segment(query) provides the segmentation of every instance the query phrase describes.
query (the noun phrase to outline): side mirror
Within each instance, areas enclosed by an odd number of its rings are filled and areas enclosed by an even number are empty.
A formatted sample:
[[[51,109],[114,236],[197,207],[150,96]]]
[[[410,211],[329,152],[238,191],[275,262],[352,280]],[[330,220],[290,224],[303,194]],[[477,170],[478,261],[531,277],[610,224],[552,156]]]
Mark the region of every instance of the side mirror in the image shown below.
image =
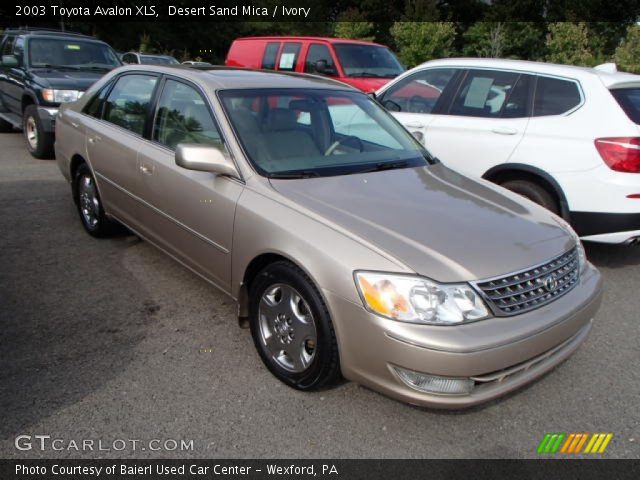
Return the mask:
[[[2,55],[2,65],[8,67],[15,67],[19,65],[19,63],[18,58],[14,55]]]
[[[382,103],[383,107],[390,111],[394,112],[398,112],[402,111],[400,105],[393,101],[389,100],[383,100]]]
[[[177,165],[185,169],[209,172],[217,174],[239,178],[239,174],[232,160],[225,155],[220,149],[209,145],[197,144],[179,144],[176,149],[175,156],[175,161]]]

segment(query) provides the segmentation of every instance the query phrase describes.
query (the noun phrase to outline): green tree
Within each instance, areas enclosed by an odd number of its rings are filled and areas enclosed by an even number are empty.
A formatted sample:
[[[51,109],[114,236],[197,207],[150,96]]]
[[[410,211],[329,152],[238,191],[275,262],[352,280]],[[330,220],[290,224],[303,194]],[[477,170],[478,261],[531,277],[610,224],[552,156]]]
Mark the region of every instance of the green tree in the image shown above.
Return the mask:
[[[501,22],[475,22],[463,35],[464,45],[461,52],[466,56],[471,56],[497,58],[504,56],[506,44],[506,33],[505,24]]]
[[[622,70],[633,73],[640,74],[640,26],[635,24],[628,27],[626,36],[616,50],[614,55],[615,61]]]
[[[586,66],[590,66],[594,64],[594,57],[589,45],[589,33],[586,23],[582,22],[577,23],[571,22],[556,22],[549,25],[549,32],[547,36],[546,46],[548,51],[547,56],[548,61],[555,63]]]
[[[341,38],[356,39],[370,41],[374,40],[374,23],[366,21],[366,16],[356,8],[350,8],[343,12],[338,16],[338,20],[335,24],[334,29],[334,36]]]
[[[391,34],[394,40],[399,57],[407,66],[411,67],[428,60],[439,58],[445,58],[450,56],[455,52],[453,47],[456,35],[456,30],[453,22],[395,22],[391,29]]]

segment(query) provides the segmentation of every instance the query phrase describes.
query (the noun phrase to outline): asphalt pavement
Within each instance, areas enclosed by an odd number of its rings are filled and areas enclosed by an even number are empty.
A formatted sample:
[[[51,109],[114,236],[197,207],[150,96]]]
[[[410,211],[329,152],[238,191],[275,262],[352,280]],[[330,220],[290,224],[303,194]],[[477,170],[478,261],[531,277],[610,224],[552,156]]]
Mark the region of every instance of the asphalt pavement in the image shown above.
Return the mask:
[[[589,340],[566,362],[535,383],[500,400],[463,412],[427,410],[405,405],[348,381],[333,389],[312,393],[297,392],[280,383],[264,368],[253,346],[249,331],[238,328],[233,301],[147,243],[130,234],[100,241],[84,233],[67,185],[54,161],[33,159],[27,152],[20,134],[0,134],[0,458],[470,458],[537,457],[536,448],[546,432],[611,432],[614,436],[603,457],[640,458],[640,248],[587,245],[588,258],[604,273],[606,293]]]

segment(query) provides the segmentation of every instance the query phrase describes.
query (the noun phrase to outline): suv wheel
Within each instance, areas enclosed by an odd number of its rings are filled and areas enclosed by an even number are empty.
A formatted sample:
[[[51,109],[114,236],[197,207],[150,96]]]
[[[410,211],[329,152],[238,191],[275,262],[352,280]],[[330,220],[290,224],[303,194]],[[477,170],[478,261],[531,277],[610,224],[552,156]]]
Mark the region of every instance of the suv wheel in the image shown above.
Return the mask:
[[[91,235],[95,237],[105,237],[111,235],[114,231],[117,224],[106,217],[101,202],[94,178],[90,170],[86,164],[82,164],[78,168],[74,179],[77,198],[75,199],[80,217],[85,230]]]
[[[291,387],[301,390],[310,390],[328,386],[338,381],[340,374],[338,349],[334,329],[326,306],[317,289],[303,271],[287,261],[280,261],[266,267],[251,284],[249,302],[250,328],[255,345],[265,366],[280,380]]]
[[[544,188],[535,183],[524,180],[512,180],[501,183],[501,186],[530,200],[542,206],[556,214],[560,214],[560,209],[555,197]]]
[[[28,105],[24,111],[23,122],[23,131],[27,144],[27,149],[35,158],[44,159],[52,158],[54,153],[53,147],[54,143],[54,137],[53,133],[44,131],[37,109],[37,105]]]

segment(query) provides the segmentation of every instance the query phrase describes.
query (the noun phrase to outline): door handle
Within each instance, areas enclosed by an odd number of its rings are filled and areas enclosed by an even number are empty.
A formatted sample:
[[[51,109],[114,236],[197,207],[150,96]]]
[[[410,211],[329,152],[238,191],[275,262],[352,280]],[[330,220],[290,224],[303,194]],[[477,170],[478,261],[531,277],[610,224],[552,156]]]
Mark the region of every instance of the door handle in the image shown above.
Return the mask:
[[[145,165],[140,165],[139,168],[140,172],[146,175],[152,175],[153,173],[153,167]]]
[[[96,136],[91,137],[90,136],[88,141],[93,144],[98,142],[102,140],[102,138],[101,137],[96,135]]]
[[[514,135],[518,133],[517,129],[510,127],[500,126],[492,129],[492,132],[503,135]]]
[[[424,128],[424,124],[418,123],[408,123],[406,124],[403,125],[407,128],[418,129]]]
[[[70,124],[75,128],[79,128],[79,124],[75,122],[71,121]]]

